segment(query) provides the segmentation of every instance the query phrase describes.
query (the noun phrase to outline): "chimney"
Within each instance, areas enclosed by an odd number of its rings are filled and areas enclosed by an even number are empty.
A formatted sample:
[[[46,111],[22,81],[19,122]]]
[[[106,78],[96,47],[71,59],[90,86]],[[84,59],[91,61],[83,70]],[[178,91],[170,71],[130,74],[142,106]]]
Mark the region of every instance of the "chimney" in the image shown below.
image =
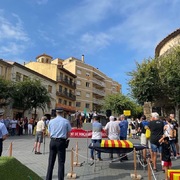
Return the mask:
[[[82,61],[84,64],[84,55],[82,55]]]

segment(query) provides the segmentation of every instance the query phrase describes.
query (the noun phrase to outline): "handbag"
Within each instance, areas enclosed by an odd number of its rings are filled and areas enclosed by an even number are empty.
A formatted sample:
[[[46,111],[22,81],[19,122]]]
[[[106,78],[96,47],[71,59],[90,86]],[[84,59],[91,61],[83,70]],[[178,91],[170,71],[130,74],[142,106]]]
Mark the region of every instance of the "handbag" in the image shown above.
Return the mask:
[[[149,139],[151,135],[151,132],[149,128],[147,128],[145,134],[146,138]]]

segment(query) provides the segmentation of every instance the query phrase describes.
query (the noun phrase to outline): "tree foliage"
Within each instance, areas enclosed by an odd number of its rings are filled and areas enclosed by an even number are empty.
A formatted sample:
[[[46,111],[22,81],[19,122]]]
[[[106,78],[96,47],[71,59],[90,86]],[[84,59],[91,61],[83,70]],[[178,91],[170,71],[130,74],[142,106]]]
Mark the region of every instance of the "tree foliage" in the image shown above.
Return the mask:
[[[131,94],[133,98],[137,99],[138,103],[142,104],[145,102],[152,102],[162,107],[168,106],[172,106],[172,105],[177,108],[180,104],[180,46],[175,46],[177,47],[172,48],[166,53],[160,57],[152,59],[144,60],[141,64],[137,63],[137,65],[136,70],[132,71],[127,74],[132,77],[131,78],[128,84],[130,85],[131,89]]]
[[[13,96],[14,102],[13,106],[17,108],[23,109],[23,114],[26,110],[31,109],[35,108],[35,112],[37,108],[41,108],[43,111],[50,101],[50,96],[46,88],[42,85],[40,80],[33,79],[26,79],[25,81],[17,82],[14,86],[14,92]]]
[[[165,93],[168,97],[169,101],[179,105],[180,103],[180,46],[178,46],[171,49],[171,51],[160,58],[158,59],[159,61],[159,75],[161,83],[163,87],[164,95]]]
[[[0,108],[4,107],[2,106],[7,106],[10,102],[12,91],[13,87],[12,89],[12,84],[11,82],[0,77]]]
[[[141,105],[145,102],[151,101],[152,102],[153,102],[160,98],[161,94],[161,86],[158,74],[158,70],[156,60],[154,59],[146,59],[148,60],[144,60],[141,64],[137,63],[136,64],[136,70],[133,71],[128,73],[128,75],[132,77],[128,84],[131,88],[131,93],[132,97],[136,99]]]
[[[123,111],[126,110],[131,110],[131,112],[132,116],[136,116],[140,113],[142,113],[142,107],[137,105],[137,104],[128,97],[124,95],[120,94],[111,94],[107,96],[106,96],[104,100],[104,107],[102,108],[106,109],[110,109],[114,114],[123,114]]]

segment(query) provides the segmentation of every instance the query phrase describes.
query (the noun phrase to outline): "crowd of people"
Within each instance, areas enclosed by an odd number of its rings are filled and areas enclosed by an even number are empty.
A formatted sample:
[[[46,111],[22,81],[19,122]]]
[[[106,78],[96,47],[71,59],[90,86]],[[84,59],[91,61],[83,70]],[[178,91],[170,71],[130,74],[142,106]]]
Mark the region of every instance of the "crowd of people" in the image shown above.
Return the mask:
[[[38,120],[33,119],[35,118],[30,118],[28,119],[27,117],[23,118],[17,118],[17,119],[15,118],[11,119],[8,115],[5,119],[3,115],[0,118],[0,122],[4,124],[6,127],[6,128],[8,131],[9,136],[12,136],[19,135],[19,136],[24,134],[27,135],[32,135],[34,134],[35,136],[35,128],[37,124]],[[45,124],[47,126],[49,121],[50,120],[46,119]]]
[[[170,114],[169,117],[164,118],[160,120],[159,114],[155,112],[151,113],[151,117],[147,120],[146,116],[142,115],[140,119],[136,119],[128,120],[124,114],[117,117],[111,115],[107,124],[103,127],[99,120],[98,115],[95,111],[89,121],[87,122],[92,123],[92,143],[101,142],[102,138],[102,130],[105,131],[109,140],[127,140],[128,138],[137,139],[137,137],[140,141],[140,144],[148,148],[143,149],[143,163],[147,165],[147,154],[152,164],[153,171],[157,171],[157,160],[159,156],[162,164],[162,170],[165,171],[165,179],[168,179],[167,174],[167,170],[172,166],[171,159],[173,158],[176,160],[179,155],[178,132],[178,124],[174,117],[174,114]],[[56,110],[57,115],[53,120],[48,120],[46,116],[43,116],[38,122],[33,119],[21,118],[17,120],[13,119],[11,121],[9,117],[4,119],[2,114],[0,114],[0,156],[2,152],[2,143],[7,137],[10,133],[12,136],[17,135],[27,134],[32,135],[35,127],[35,137],[34,150],[35,154],[41,154],[40,149],[41,144],[43,141],[43,137],[46,132],[46,126],[48,129],[48,134],[51,139],[50,144],[50,148],[49,161],[46,180],[50,180],[52,177],[53,170],[56,157],[56,154],[58,154],[58,159],[59,167],[58,175],[59,179],[63,179],[64,176],[65,150],[67,146],[66,141],[70,136],[71,126],[71,122],[67,119],[63,118],[62,110]],[[75,117],[77,128],[81,127],[78,120],[79,116],[79,112],[77,110]],[[117,155],[122,160],[128,160],[127,154]],[[93,161],[95,159],[94,155],[94,151],[95,150],[91,149],[90,154]],[[98,160],[102,162],[101,154],[100,152],[97,152]],[[113,154],[110,154],[110,158],[113,159]]]
[[[165,179],[168,179],[167,170],[172,166],[171,160],[173,157],[175,161],[180,155],[179,153],[178,132],[178,124],[174,117],[174,113],[165,118],[161,118],[157,112],[152,112],[149,121],[144,114],[140,119],[128,121],[124,115],[120,115],[119,117],[109,116],[109,122],[105,125],[104,129],[107,135],[108,139],[113,140],[125,140],[129,137],[130,138],[137,138],[140,140],[140,144],[147,147],[143,149],[143,156],[144,164],[147,164],[147,158],[150,158],[150,161],[152,164],[153,171],[157,172],[157,160],[159,156],[161,162],[162,168],[161,170],[165,172]],[[92,141],[93,143],[97,141],[101,142],[102,138],[101,133],[102,128],[101,124],[97,121],[95,116],[94,121],[92,125]],[[93,150],[91,148],[91,158],[93,161],[94,157]],[[98,159],[102,160],[100,152],[98,152]],[[123,156],[122,160],[128,160],[127,156]],[[110,156],[111,160],[113,157],[113,153]]]

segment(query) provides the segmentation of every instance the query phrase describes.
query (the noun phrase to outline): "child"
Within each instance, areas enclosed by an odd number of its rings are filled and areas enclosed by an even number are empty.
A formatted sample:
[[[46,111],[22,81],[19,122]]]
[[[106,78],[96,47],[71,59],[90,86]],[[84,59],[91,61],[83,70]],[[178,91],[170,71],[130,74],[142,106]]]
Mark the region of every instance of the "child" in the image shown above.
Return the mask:
[[[168,169],[170,169],[172,165],[171,160],[171,149],[169,141],[169,138],[164,135],[163,136],[159,141],[159,143],[163,143],[161,144],[162,146],[162,164],[163,168],[165,171],[165,180],[168,180]]]

